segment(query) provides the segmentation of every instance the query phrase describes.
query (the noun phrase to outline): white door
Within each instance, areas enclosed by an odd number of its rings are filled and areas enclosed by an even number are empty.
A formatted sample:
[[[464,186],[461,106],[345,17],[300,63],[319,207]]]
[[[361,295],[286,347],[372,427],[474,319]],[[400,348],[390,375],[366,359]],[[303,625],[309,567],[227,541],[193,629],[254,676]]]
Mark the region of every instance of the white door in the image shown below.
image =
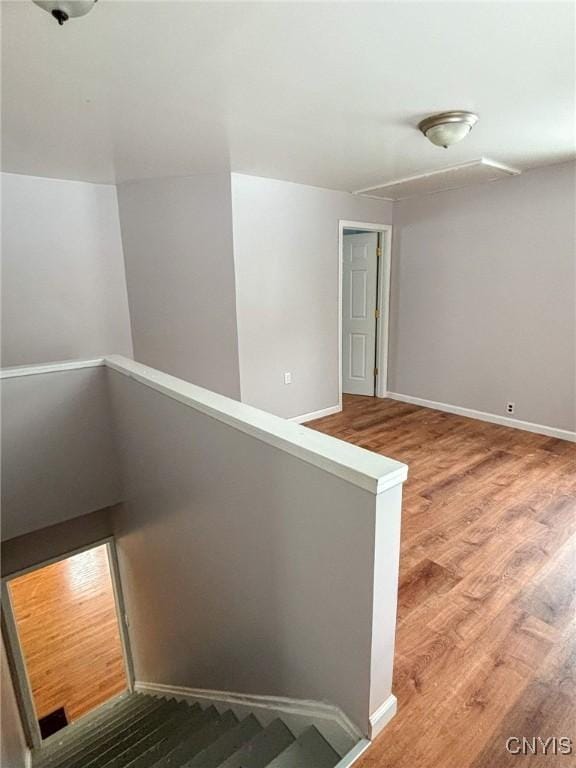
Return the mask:
[[[360,395],[375,395],[375,361],[377,289],[377,277],[378,261],[377,257],[378,237],[377,232],[345,235],[343,239],[342,338],[342,389],[344,393]]]

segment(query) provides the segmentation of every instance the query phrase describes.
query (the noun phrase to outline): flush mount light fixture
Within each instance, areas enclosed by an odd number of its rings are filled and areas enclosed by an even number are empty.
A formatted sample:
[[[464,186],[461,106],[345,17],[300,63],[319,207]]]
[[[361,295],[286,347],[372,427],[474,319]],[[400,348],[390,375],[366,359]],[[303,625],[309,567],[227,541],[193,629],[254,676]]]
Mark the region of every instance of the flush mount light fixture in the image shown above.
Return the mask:
[[[52,15],[58,22],[61,26],[69,19],[86,15],[98,0],[33,0],[34,3]]]
[[[478,121],[479,118],[477,114],[465,111],[450,111],[430,116],[421,121],[418,126],[420,130],[434,145],[446,148],[460,141],[468,135],[472,128]]]

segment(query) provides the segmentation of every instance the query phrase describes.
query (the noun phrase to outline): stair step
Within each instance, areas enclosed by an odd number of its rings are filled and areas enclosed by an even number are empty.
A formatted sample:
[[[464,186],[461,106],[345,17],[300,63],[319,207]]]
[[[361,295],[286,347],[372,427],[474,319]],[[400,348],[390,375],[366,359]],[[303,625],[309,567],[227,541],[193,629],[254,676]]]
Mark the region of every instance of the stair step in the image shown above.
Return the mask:
[[[203,726],[200,730],[196,730],[186,737],[162,758],[154,764],[154,768],[175,768],[184,765],[200,752],[203,751],[216,742],[224,735],[238,725],[238,720],[233,711],[229,710],[219,716],[216,710],[214,719]]]
[[[101,720],[93,727],[85,729],[72,725],[70,738],[63,744],[57,752],[51,751],[50,755],[44,756],[40,753],[41,761],[34,764],[40,768],[50,768],[61,765],[65,761],[73,761],[76,755],[83,752],[92,750],[97,746],[103,748],[106,743],[112,743],[120,737],[123,732],[132,729],[137,729],[140,722],[149,717],[167,702],[161,700],[142,697],[143,701],[133,705],[128,709]]]
[[[240,722],[231,709],[220,715],[213,705],[204,710],[197,704],[190,705],[185,702],[132,693],[121,697],[78,724],[72,724],[61,737],[52,737],[45,748],[35,750],[32,756],[34,768],[335,768],[340,760],[340,756],[313,725],[296,737],[279,717],[264,728],[252,713]]]
[[[182,712],[182,707],[175,702],[161,702],[160,706],[148,713],[145,717],[133,724],[123,728],[114,739],[106,738],[103,742],[93,743],[87,746],[83,754],[75,756],[74,760],[63,763],[60,768],[97,768],[140,741],[148,734],[154,731],[167,720]]]
[[[287,748],[270,763],[267,768],[312,768],[334,768],[341,758],[314,726],[308,728]]]
[[[81,739],[77,749],[72,754],[68,750],[64,756],[71,764],[77,760],[74,756],[81,753],[84,760],[89,752],[93,756],[98,750],[102,752],[133,734],[138,732],[160,717],[164,717],[176,705],[157,699],[149,702],[146,706],[124,718],[112,723],[107,727],[103,724],[101,730],[96,733]],[[54,768],[54,766],[44,766],[41,768]]]
[[[295,741],[293,734],[280,719],[276,719],[221,764],[220,768],[263,768]]]
[[[203,749],[193,757],[182,764],[182,768],[218,768],[222,762],[232,755],[247,742],[255,737],[263,729],[254,715],[249,715],[237,725],[220,737],[217,741]]]
[[[57,752],[65,748],[68,744],[76,741],[80,734],[86,734],[97,731],[103,722],[112,722],[124,717],[130,712],[149,703],[150,697],[137,694],[124,694],[116,700],[88,714],[82,719],[71,724],[64,729],[55,733],[47,739],[43,740],[41,748],[35,751],[34,756],[44,761]]]
[[[161,718],[150,728],[139,734],[137,739],[133,739],[130,744],[125,747],[114,748],[113,753],[106,754],[91,763],[82,766],[82,768],[126,768],[139,758],[143,757],[153,747],[171,737],[175,732],[184,733],[186,729],[194,727],[194,722],[203,716],[204,712],[198,707],[191,707],[184,702],[180,702],[168,718]]]
[[[185,721],[173,729],[159,732],[159,738],[149,749],[141,753],[131,761],[126,761],[122,763],[123,768],[147,768],[151,766],[157,766],[158,762],[166,758],[185,743],[198,739],[205,730],[218,724],[220,719],[216,707],[212,706],[201,712],[200,716],[191,722]]]

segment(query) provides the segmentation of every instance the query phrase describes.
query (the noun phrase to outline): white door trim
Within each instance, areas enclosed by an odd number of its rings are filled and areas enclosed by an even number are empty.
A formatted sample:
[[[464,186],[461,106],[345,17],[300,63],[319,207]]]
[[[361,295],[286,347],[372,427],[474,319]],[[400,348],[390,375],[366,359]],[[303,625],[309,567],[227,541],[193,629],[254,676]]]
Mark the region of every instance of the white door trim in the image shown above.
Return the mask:
[[[339,408],[342,409],[342,326],[343,264],[343,238],[345,229],[359,229],[381,233],[382,249],[382,255],[379,259],[378,296],[377,300],[379,312],[377,327],[376,366],[379,372],[376,381],[375,395],[383,399],[387,394],[390,309],[391,264],[392,225],[388,225],[365,222],[339,220],[338,273],[338,369],[339,391]]]
[[[29,679],[22,649],[20,642],[8,585],[9,578],[2,578],[2,624],[3,634],[13,686],[17,701],[24,734],[29,748],[39,748],[42,741]]]
[[[134,688],[134,670],[127,626],[127,616],[121,587],[115,542],[113,537],[104,538],[4,576],[1,581],[4,637],[13,684],[18,701],[25,734],[30,747],[37,748],[41,746],[42,741],[31,687],[24,656],[19,636],[8,583],[17,577],[97,547],[106,545],[117,614],[119,630],[125,666],[125,670],[128,690],[132,692]]]

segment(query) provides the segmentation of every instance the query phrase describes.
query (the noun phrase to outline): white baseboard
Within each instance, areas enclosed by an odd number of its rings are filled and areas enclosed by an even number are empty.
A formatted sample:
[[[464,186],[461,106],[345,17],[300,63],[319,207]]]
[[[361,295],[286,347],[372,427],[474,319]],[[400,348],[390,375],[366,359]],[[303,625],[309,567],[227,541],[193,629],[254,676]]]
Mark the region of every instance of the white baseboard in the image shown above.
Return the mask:
[[[535,433],[576,443],[576,432],[561,429],[519,420],[505,416],[498,415],[426,399],[393,392],[387,392],[386,397],[399,401],[450,413],[491,423]]]
[[[335,768],[350,768],[371,745],[372,743],[369,739],[363,738],[336,764]]]
[[[134,689],[138,692],[158,696],[175,698],[204,706],[213,705],[220,711],[231,709],[238,717],[252,713],[256,715],[263,725],[266,725],[279,715],[296,736],[312,723],[343,758],[347,758],[350,752],[356,748],[360,742],[366,740],[360,729],[337,706],[321,702],[280,697],[245,694],[231,692],[200,689],[136,681]],[[342,768],[353,763],[343,763]]]
[[[391,693],[381,706],[369,717],[370,725],[370,739],[374,739],[395,715],[397,710],[397,698]]]
[[[289,420],[298,423],[303,423],[338,413],[342,411],[342,405],[336,405],[324,409],[313,412],[290,418]]]

